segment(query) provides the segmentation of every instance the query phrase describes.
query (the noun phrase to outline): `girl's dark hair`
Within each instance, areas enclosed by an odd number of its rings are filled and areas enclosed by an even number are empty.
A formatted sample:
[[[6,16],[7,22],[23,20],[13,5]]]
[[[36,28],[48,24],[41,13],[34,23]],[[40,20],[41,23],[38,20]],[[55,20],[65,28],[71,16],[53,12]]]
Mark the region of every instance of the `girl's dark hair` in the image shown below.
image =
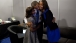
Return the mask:
[[[31,7],[27,7],[26,12],[26,18],[29,18],[32,14],[32,12],[33,8]]]
[[[44,11],[45,10],[50,8],[49,7],[48,4],[46,0],[42,0],[43,6]]]

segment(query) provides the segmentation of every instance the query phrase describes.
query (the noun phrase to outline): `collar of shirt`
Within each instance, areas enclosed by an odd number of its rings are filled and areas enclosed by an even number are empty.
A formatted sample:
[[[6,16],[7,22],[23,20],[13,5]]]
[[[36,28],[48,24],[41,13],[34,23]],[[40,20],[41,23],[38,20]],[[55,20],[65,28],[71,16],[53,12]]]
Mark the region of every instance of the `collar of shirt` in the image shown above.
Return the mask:
[[[35,14],[32,15],[35,17],[36,17],[37,9],[33,9],[35,10]]]

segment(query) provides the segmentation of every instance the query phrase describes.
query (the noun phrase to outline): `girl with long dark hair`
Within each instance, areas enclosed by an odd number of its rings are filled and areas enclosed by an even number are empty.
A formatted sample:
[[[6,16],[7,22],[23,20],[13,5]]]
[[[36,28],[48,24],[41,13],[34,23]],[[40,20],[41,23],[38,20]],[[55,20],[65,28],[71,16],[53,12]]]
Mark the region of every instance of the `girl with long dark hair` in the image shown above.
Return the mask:
[[[39,43],[37,35],[36,27],[35,22],[36,22],[34,17],[33,16],[33,15],[35,12],[33,8],[32,7],[28,7],[26,10],[26,14],[27,22],[28,27],[25,34],[23,43]]]
[[[43,24],[46,24],[47,30],[47,34],[48,42],[50,43],[54,43],[58,42],[58,41],[60,38],[60,34],[59,29],[56,23],[55,22],[55,17],[54,19],[53,14],[49,8],[48,4],[46,0],[41,0],[39,3],[40,10],[43,12],[43,16],[45,23]]]

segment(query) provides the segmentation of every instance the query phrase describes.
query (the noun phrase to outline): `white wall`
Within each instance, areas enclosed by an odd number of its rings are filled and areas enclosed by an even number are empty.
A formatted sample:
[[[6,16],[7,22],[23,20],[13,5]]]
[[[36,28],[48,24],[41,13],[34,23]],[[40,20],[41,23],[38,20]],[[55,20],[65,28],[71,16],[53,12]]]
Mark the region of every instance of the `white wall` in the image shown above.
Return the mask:
[[[48,3],[51,10],[56,18],[56,20],[58,24],[58,25],[64,27],[62,26],[67,27],[65,26],[72,27],[76,27],[76,19],[75,21],[76,17],[75,18],[76,14],[76,4],[75,6],[76,0],[59,0],[59,1],[58,3],[58,0],[47,0]],[[20,20],[22,23],[24,16],[25,18],[25,9],[29,6],[31,6],[31,2],[34,0],[0,0],[0,18],[4,19],[2,20],[7,20],[7,18],[12,16],[12,15],[16,17],[16,19]],[[36,0],[38,1],[40,0]],[[59,3],[59,5],[57,4]]]
[[[31,2],[35,0],[13,0],[13,16],[16,17],[17,20],[21,21],[21,23],[22,23],[26,13],[25,11],[27,7],[31,6]]]
[[[60,2],[59,8],[60,6],[59,10],[61,10],[59,12],[60,16],[58,17],[60,17],[59,21],[60,19],[59,24],[59,26],[65,26],[72,27],[76,27],[76,0],[62,0],[58,1]]]
[[[13,13],[13,0],[0,0],[0,19],[7,20],[9,16],[10,17],[11,17]]]
[[[18,20],[22,22],[23,22],[24,14],[25,10],[23,4],[24,6],[23,1],[24,0],[13,0],[13,16]]]

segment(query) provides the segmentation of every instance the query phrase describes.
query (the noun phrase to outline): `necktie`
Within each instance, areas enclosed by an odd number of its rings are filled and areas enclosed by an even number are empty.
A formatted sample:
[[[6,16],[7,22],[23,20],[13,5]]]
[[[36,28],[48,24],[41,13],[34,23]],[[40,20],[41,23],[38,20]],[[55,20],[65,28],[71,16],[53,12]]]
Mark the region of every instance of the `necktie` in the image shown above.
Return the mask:
[[[38,23],[39,19],[39,11],[37,9],[36,18],[36,23]]]

